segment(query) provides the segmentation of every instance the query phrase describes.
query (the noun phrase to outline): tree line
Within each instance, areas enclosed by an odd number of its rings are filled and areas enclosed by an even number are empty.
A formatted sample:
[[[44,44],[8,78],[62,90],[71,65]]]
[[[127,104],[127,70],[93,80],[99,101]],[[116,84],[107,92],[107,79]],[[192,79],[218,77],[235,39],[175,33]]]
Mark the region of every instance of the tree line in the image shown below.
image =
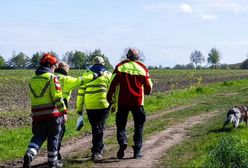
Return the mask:
[[[215,68],[226,69],[248,69],[248,59],[247,59],[240,63],[234,64],[220,64],[221,56],[221,52],[216,48],[212,48],[209,52],[206,60],[204,56],[199,50],[194,50],[190,55],[190,63],[185,65],[183,64],[176,64],[172,69],[195,69],[212,68],[217,69]],[[111,69],[113,68],[109,61],[108,57],[103,54],[100,49],[95,49],[92,53],[91,51],[85,52],[76,50],[67,52],[63,55],[61,60],[69,64],[71,68],[78,69],[86,69],[92,64],[94,56],[100,56],[104,58],[106,68]],[[14,51],[12,58],[7,61],[0,55],[0,69],[27,69],[38,68],[40,59],[45,52],[38,52],[34,53],[30,58],[25,53],[21,52],[16,55]],[[164,67],[161,65],[156,66],[148,66],[149,69],[171,69],[170,67]],[[126,53],[129,48],[125,48],[123,54],[119,59],[121,60],[126,58]],[[144,53],[140,50],[139,51],[141,56],[141,60],[144,61],[145,57]],[[206,61],[211,66],[205,67],[201,65]],[[47,53],[54,54],[58,59],[58,53],[51,51]]]
[[[248,59],[247,59],[240,63],[234,64],[220,64],[221,57],[221,53],[217,48],[213,48],[209,51],[208,56],[206,60],[204,56],[199,50],[194,50],[190,55],[190,63],[185,65],[183,64],[176,64],[172,69],[204,69],[208,68],[219,69],[248,69]],[[161,65],[157,65],[159,66],[148,66],[149,69],[171,69],[170,67],[164,67]],[[201,65],[206,61],[210,66],[205,67]]]
[[[102,53],[100,49],[95,49],[93,52],[89,51],[90,52],[76,51],[69,51],[64,54],[61,59],[63,61],[69,64],[71,68],[80,69],[87,69],[93,62],[93,58],[96,56],[100,56],[104,58],[106,68],[111,69],[113,68],[109,61],[108,57],[107,57]],[[21,52],[17,54],[13,53],[12,57],[7,61],[5,60],[3,56],[0,55],[0,68],[3,69],[28,69],[37,68],[39,65],[40,58],[42,57],[45,52],[39,51],[41,52],[36,52],[30,57],[25,54]],[[58,58],[59,60],[59,57],[57,53],[53,51],[49,51],[51,52],[46,52],[52,54]]]

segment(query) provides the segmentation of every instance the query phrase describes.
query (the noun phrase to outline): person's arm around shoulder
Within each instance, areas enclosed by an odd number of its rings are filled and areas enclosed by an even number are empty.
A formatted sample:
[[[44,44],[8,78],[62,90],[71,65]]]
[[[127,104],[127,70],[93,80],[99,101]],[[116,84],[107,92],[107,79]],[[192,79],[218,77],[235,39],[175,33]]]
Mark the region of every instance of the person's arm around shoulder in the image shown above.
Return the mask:
[[[69,91],[73,90],[77,88],[83,84],[83,80],[82,77],[74,78],[76,77],[68,76],[63,76],[64,80],[64,85],[63,90],[65,91]]]

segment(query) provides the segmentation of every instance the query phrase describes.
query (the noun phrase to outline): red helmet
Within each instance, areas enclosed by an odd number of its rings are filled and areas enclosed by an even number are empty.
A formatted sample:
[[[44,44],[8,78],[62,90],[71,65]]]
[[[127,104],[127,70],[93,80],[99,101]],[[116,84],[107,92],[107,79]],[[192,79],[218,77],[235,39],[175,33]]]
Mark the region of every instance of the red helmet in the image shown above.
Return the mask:
[[[50,63],[50,65],[53,65],[57,63],[59,61],[57,59],[54,55],[47,53],[45,54],[44,54],[40,61],[40,64]]]

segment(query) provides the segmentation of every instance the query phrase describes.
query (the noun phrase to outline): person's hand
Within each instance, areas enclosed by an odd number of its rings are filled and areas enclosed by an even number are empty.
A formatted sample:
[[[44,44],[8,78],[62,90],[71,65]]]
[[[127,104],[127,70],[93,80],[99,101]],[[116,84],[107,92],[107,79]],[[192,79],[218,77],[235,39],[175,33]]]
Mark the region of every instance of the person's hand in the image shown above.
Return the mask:
[[[64,120],[64,122],[67,122],[68,118],[67,114],[63,114]]]
[[[112,104],[110,107],[110,112],[112,113],[116,112],[117,108],[116,110],[116,104]]]
[[[105,70],[103,70],[99,72],[100,76],[103,76],[107,74],[108,72]]]
[[[79,131],[80,131],[83,126],[84,126],[84,122],[83,117],[84,116],[80,115],[77,120],[76,130]]]

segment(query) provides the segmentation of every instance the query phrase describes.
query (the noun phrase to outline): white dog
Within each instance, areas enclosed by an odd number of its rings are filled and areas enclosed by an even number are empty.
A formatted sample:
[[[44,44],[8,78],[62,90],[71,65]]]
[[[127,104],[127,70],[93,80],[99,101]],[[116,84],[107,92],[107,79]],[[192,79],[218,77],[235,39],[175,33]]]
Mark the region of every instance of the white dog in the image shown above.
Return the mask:
[[[248,113],[247,108],[246,106],[242,106],[238,107],[236,106],[232,108],[228,111],[223,127],[223,130],[227,124],[232,123],[234,128],[237,128],[239,126],[240,122],[245,121],[247,126],[248,120]]]

